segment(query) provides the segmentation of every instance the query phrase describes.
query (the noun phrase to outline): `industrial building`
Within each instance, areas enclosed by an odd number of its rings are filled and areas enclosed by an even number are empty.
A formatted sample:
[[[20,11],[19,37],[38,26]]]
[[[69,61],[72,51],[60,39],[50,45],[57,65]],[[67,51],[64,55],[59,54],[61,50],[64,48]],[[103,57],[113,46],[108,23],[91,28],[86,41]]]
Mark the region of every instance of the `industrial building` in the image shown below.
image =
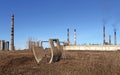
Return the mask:
[[[117,44],[116,29],[114,29],[114,44],[111,43],[111,35],[109,35],[109,40],[107,43],[106,38],[106,30],[105,32],[106,28],[105,30],[105,25],[103,25],[103,44],[101,45],[97,44],[99,45],[94,44],[90,45],[77,45],[77,35],[76,37],[77,33],[75,28],[74,31],[74,44],[71,44],[69,37],[70,36],[69,33],[70,35],[69,31],[70,32],[68,27],[67,32],[67,40],[64,47],[63,46],[63,50],[109,50],[107,51],[112,50],[120,50],[120,45]],[[9,41],[1,40],[0,41],[0,50],[9,50],[9,46],[10,47],[10,50],[15,50],[14,41],[14,14],[12,14],[11,19],[11,30],[10,41],[10,45],[9,45]],[[32,46],[32,42],[30,41],[29,41],[29,49],[33,48],[32,47],[31,44]],[[37,42],[33,44],[36,46],[39,46],[39,42]]]
[[[76,29],[74,29],[74,44],[70,44],[70,43],[69,39],[69,35],[68,34],[69,34],[69,30],[67,30],[67,41],[66,43],[69,43],[69,44],[65,45],[63,48],[63,50],[91,50],[104,51],[111,51],[120,50],[120,45],[117,44],[116,30],[114,28],[114,44],[111,43],[111,35],[109,35],[109,42],[106,41],[106,36],[105,29],[105,25],[103,25],[103,44],[102,45],[98,44],[86,45],[77,45],[76,42]]]
[[[11,36],[10,46],[10,50],[14,50],[14,14],[12,14],[11,20],[12,18],[11,27],[11,35],[10,38]],[[1,40],[0,41],[0,50],[3,50],[1,51],[5,50],[9,50],[9,41]]]
[[[0,50],[9,50],[9,41],[1,40],[0,41]]]

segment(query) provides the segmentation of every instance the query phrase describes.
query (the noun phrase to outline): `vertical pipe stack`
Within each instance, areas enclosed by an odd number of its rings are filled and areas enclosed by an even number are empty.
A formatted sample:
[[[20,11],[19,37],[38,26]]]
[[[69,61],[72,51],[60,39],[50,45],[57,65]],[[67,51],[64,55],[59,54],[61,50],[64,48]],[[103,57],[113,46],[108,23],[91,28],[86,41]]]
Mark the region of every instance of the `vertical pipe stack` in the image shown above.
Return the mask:
[[[76,29],[74,29],[74,45],[76,45]]]
[[[111,35],[109,35],[109,45],[111,45]]]
[[[103,44],[104,46],[106,41],[105,38],[105,24],[103,27]]]
[[[11,48],[9,49],[14,50],[14,14],[12,15],[12,19],[11,32],[11,41],[10,46]]]
[[[0,41],[0,50],[3,50],[1,51],[5,50],[9,50],[9,41],[1,40]]]
[[[1,51],[5,50],[5,40],[0,40],[0,50],[3,50]]]
[[[70,42],[69,39],[69,27],[67,30],[67,40],[68,46]]]
[[[9,50],[9,41],[6,41],[5,44],[5,50]]]
[[[117,45],[116,36],[116,28],[114,31],[114,45]]]

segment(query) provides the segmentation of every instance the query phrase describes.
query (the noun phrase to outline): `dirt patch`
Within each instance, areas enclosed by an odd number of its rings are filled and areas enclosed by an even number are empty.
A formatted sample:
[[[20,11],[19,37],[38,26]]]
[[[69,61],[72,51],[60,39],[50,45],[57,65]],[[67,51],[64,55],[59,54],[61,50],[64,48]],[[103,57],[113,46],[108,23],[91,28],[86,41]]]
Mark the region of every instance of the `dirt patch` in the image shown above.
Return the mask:
[[[47,60],[44,60],[38,64],[37,64],[35,60],[32,52],[27,50],[25,51],[4,51],[6,52],[0,51],[0,75],[120,75],[120,51],[107,52],[89,51],[64,51],[63,54],[62,59],[58,62],[50,64],[43,62]]]

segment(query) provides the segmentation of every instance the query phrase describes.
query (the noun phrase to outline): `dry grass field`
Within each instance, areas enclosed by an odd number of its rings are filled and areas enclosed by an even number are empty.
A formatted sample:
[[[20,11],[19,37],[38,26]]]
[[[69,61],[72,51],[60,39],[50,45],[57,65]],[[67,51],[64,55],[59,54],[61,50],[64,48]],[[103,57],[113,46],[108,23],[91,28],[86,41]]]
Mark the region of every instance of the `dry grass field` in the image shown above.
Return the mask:
[[[55,63],[49,64],[44,61],[46,60],[44,60],[39,64],[37,64],[35,60],[32,52],[28,50],[23,50],[25,51],[0,51],[0,75],[120,75],[120,51],[112,51],[108,52],[102,51],[64,51],[62,57],[60,61]]]

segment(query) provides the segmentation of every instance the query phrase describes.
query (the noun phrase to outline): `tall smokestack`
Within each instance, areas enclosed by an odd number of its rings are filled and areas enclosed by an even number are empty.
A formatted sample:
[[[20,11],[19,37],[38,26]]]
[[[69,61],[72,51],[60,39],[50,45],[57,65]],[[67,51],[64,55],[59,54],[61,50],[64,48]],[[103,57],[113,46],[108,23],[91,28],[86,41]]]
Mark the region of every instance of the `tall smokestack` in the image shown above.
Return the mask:
[[[67,30],[67,40],[68,46],[70,42],[69,39],[69,27]]]
[[[105,24],[103,27],[103,44],[104,46],[106,41],[105,36]]]
[[[74,29],[74,45],[76,45],[76,29]]]
[[[111,35],[109,35],[109,45],[111,45]]]
[[[11,48],[9,49],[14,50],[14,13],[12,16],[12,21],[11,25],[12,23],[11,28],[11,41],[10,46]]]
[[[116,36],[116,29],[114,29],[114,45],[117,45]]]

